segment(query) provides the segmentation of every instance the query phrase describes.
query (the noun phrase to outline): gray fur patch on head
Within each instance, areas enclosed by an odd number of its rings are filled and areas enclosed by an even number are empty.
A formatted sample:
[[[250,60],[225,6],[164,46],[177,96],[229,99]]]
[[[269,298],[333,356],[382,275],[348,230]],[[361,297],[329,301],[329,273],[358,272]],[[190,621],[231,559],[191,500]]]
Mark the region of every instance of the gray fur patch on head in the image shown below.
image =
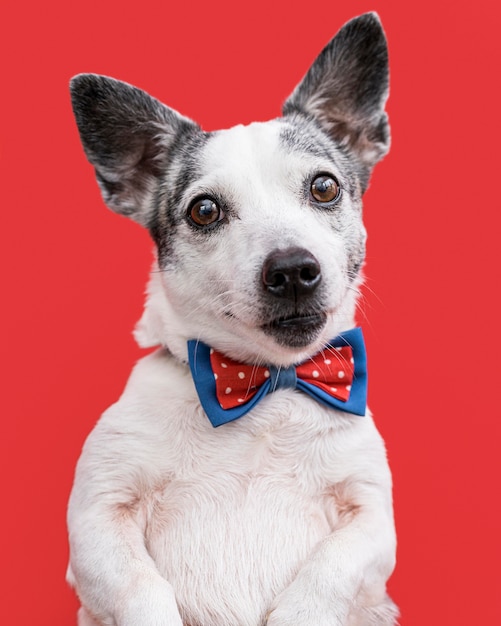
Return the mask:
[[[287,150],[310,155],[335,163],[346,175],[345,182],[348,192],[354,196],[364,188],[365,169],[351,153],[342,146],[336,144],[317,121],[300,113],[296,113],[283,118],[283,128],[280,134],[280,141]]]
[[[175,263],[176,259],[173,244],[179,224],[185,221],[186,217],[183,202],[186,189],[194,180],[198,180],[202,176],[203,166],[201,160],[204,147],[210,139],[211,135],[198,129],[190,129],[190,131],[178,136],[170,144],[163,174],[160,181],[155,198],[155,209],[149,224],[149,231],[157,246],[159,265],[164,268],[169,264]]]

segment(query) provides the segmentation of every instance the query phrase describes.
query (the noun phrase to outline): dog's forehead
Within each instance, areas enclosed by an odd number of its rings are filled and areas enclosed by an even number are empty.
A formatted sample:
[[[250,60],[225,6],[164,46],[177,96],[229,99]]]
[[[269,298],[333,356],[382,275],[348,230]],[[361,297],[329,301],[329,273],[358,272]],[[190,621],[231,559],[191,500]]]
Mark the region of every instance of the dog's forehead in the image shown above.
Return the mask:
[[[238,125],[228,129],[217,131],[213,133],[210,141],[206,144],[204,154],[206,164],[211,168],[217,169],[222,166],[226,167],[244,162],[246,166],[252,163],[258,165],[266,160],[279,149],[279,141],[281,124],[273,120],[268,122],[257,122],[247,125]]]
[[[285,176],[301,176],[311,168],[318,167],[320,163],[332,164],[332,157],[321,140],[316,141],[309,138],[307,131],[281,119],[264,122],[257,122],[247,125],[240,125],[214,133],[205,146],[202,159],[206,173],[224,182],[231,183],[231,177],[235,177],[255,180],[264,179],[271,185],[274,177],[278,183]]]

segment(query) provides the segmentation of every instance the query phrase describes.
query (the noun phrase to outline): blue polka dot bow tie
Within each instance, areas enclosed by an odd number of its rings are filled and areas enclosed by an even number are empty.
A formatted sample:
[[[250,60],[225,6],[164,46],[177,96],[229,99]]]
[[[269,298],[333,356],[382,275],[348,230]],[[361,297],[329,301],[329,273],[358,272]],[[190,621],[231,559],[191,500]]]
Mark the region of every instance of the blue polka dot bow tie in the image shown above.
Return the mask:
[[[365,346],[361,328],[354,328],[339,335],[327,344],[323,350],[303,363],[285,368],[270,366],[260,367],[236,362],[197,340],[188,340],[188,351],[190,368],[201,404],[214,428],[239,418],[246,414],[269,393],[282,388],[298,389],[325,405],[346,412],[358,415],[365,415],[367,391],[367,375]]]

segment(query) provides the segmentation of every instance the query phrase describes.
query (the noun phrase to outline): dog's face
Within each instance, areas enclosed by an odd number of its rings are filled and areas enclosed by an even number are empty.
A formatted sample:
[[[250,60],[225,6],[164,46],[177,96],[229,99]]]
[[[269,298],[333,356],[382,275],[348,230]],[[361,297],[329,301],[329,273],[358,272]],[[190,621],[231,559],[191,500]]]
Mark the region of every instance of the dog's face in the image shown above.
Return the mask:
[[[198,146],[186,161],[180,158],[164,183],[165,193],[153,230],[158,246],[162,283],[171,306],[183,321],[185,337],[197,338],[239,358],[257,358],[266,362],[298,360],[303,351],[314,352],[349,322],[359,269],[363,259],[365,235],[361,220],[360,185],[351,175],[354,166],[313,123],[298,119],[272,121],[200,136]],[[177,189],[179,193],[172,197],[168,189]]]
[[[105,200],[109,206],[148,227],[157,246],[158,265],[153,272],[147,306],[140,330],[148,343],[163,343],[183,359],[187,339],[200,339],[239,360],[289,365],[319,351],[324,343],[351,324],[365,247],[361,199],[374,164],[387,152],[390,137],[384,108],[388,86],[386,42],[378,18],[370,13],[347,23],[323,51],[284,106],[284,116],[276,120],[209,133],[134,87],[108,78],[92,75],[77,76],[72,83],[73,104],[84,148],[96,172]]]

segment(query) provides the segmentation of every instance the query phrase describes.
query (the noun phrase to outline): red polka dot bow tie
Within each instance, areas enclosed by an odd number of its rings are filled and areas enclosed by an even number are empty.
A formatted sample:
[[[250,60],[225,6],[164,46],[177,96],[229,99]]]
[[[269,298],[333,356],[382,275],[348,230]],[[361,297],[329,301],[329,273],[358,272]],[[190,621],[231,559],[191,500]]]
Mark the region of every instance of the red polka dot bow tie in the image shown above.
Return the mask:
[[[272,366],[260,367],[236,362],[199,341],[192,340],[187,343],[190,367],[200,401],[213,426],[219,426],[243,416],[268,394],[282,388],[298,389],[325,405],[342,411],[365,416],[367,388],[366,355],[361,328],[355,328],[338,335],[322,351],[303,363],[286,368]]]

